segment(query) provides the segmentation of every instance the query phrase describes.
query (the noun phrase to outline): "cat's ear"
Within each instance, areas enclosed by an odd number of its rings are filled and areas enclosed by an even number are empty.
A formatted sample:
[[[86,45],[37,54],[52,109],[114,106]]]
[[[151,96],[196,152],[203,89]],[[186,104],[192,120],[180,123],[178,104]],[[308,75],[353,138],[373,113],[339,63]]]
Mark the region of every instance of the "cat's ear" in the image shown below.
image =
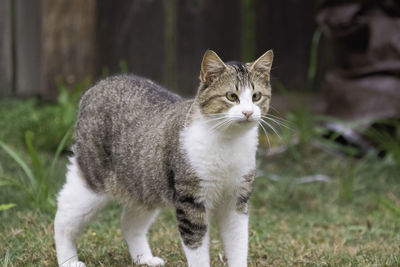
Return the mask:
[[[256,60],[252,63],[248,63],[250,67],[249,68],[250,72],[252,72],[255,74],[257,74],[266,79],[269,80],[271,67],[272,67],[273,57],[273,50],[269,50],[266,52]]]
[[[211,50],[207,50],[204,55],[203,58],[201,65],[200,80],[204,83],[211,84],[211,82],[215,80],[227,67],[225,64],[214,51]]]

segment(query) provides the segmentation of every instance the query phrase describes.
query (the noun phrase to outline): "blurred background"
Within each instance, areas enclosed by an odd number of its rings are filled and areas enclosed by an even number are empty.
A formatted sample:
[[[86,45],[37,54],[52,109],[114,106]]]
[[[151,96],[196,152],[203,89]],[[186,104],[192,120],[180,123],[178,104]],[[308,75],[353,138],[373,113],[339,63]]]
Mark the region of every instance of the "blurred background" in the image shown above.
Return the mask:
[[[274,49],[275,55],[273,74],[275,82],[289,90],[302,94],[309,93],[313,95],[323,94],[323,98],[315,100],[311,108],[345,118],[359,118],[365,116],[398,116],[400,99],[398,87],[399,61],[399,3],[393,0],[377,1],[305,1],[291,0],[278,2],[258,0],[234,0],[230,1],[186,0],[157,1],[147,0],[123,1],[89,0],[84,2],[61,0],[56,1],[44,0],[40,1],[5,0],[0,3],[1,28],[0,65],[0,95],[5,96],[39,96],[45,100],[55,100],[59,92],[59,83],[69,86],[89,79],[90,84],[104,76],[122,72],[131,72],[146,76],[183,95],[192,96],[197,89],[199,65],[205,49],[213,49],[225,60],[251,61],[270,48]]]
[[[272,73],[273,94],[271,112],[260,135],[257,178],[252,200],[253,214],[250,250],[251,266],[285,266],[309,264],[338,266],[345,265],[379,265],[398,266],[400,262],[399,232],[400,200],[400,0],[220,0],[0,0],[0,259],[5,267],[9,262],[14,266],[54,266],[55,261],[51,226],[56,205],[55,196],[63,183],[69,148],[73,141],[72,132],[80,96],[99,79],[119,73],[134,73],[152,79],[170,90],[190,98],[196,93],[201,59],[206,49],[212,49],[224,60],[252,61],[269,49],[273,49],[275,55]],[[119,206],[112,205],[101,220],[117,227],[98,224],[91,225],[86,235],[87,244],[86,261],[95,265],[118,266],[131,263],[117,229]],[[168,255],[172,267],[185,264],[177,241],[173,211],[168,211],[161,214],[166,225],[158,223],[151,235],[161,254]],[[213,266],[225,266],[221,244],[213,242]],[[98,240],[120,238],[112,246]]]
[[[400,10],[398,0],[372,1],[314,0],[306,1],[293,0],[281,1],[249,0],[214,1],[208,0],[142,0],[124,1],[90,0],[86,1],[48,0],[5,0],[0,2],[0,95],[4,97],[23,97],[38,96],[43,100],[56,101],[60,84],[71,86],[85,81],[88,86],[102,77],[120,72],[130,72],[145,76],[185,96],[193,96],[197,88],[200,62],[205,49],[213,49],[225,60],[252,61],[268,49],[274,49],[275,55],[273,74],[275,92],[279,95],[283,88],[298,95],[301,103],[305,102],[314,111],[321,112],[347,119],[398,117],[400,112],[399,73],[399,16]],[[277,96],[273,101],[284,110],[288,105]]]
[[[202,56],[206,49],[213,49],[225,60],[236,60],[251,61],[272,47],[276,55],[274,75],[289,87],[298,90],[306,89],[307,83],[307,72],[310,61],[313,36],[317,29],[315,17],[319,1],[285,1],[281,2],[254,0],[213,1],[209,0],[175,0],[169,1],[143,0],[125,1],[89,0],[84,2],[75,0],[42,1],[4,0],[1,4],[1,95],[30,96],[40,95],[45,100],[54,100],[58,94],[57,79],[68,85],[77,83],[88,77],[94,81],[103,76],[127,71],[146,76],[162,84],[175,91],[188,96],[193,95],[197,89],[199,68]]]

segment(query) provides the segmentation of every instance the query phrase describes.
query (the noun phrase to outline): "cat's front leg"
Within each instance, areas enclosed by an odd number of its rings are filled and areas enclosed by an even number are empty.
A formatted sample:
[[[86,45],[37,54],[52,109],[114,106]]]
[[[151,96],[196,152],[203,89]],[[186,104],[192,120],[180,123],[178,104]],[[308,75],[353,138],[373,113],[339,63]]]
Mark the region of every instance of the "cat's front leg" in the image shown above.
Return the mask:
[[[227,258],[229,267],[247,267],[248,240],[248,222],[249,218],[248,214],[237,210],[224,207],[227,209],[217,211],[217,222],[220,234],[223,242],[225,254]]]
[[[183,246],[189,267],[210,267],[209,246],[209,235],[208,218],[205,207],[202,203],[197,202],[193,196],[187,195],[178,196],[175,202],[176,213],[178,224]]]
[[[248,202],[252,189],[252,184],[254,180],[255,172],[251,171],[248,175],[245,175],[242,179],[241,185],[238,189],[238,195],[231,198],[233,199],[228,199],[217,208],[216,213],[216,217],[218,226],[224,246],[224,250],[227,258],[229,267],[247,267],[248,241],[248,226],[249,222],[248,207]]]

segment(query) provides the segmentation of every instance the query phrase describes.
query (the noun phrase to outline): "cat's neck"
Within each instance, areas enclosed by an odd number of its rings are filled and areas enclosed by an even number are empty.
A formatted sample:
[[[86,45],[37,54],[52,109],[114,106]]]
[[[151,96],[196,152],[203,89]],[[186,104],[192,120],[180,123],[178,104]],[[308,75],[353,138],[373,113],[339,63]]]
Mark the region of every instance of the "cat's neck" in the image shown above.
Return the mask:
[[[204,117],[198,116],[192,118],[191,123],[184,128],[180,134],[180,145],[192,166],[202,179],[209,179],[209,177],[219,177],[226,180],[233,179],[236,181],[255,168],[255,156],[258,144],[258,131],[257,124],[247,129],[245,128],[236,129],[234,128],[223,131],[219,130],[213,130]]]

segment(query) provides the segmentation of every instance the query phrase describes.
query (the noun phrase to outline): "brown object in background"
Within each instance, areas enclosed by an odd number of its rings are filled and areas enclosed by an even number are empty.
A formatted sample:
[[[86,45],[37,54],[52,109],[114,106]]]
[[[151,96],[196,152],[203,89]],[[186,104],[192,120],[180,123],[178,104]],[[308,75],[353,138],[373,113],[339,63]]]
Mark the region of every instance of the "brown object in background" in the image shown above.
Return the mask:
[[[16,56],[14,69],[15,71],[14,75],[16,78],[15,85],[16,95],[25,97],[39,94],[42,88],[41,77],[41,35],[42,20],[41,15],[41,1],[33,1],[15,0],[15,16],[14,21],[15,25],[15,56]]]
[[[327,101],[327,114],[350,120],[361,119],[372,119],[392,117],[400,117],[400,2],[392,0],[383,1],[377,0],[373,1],[336,4],[332,1],[321,9],[317,17],[318,22],[324,35],[334,42],[337,69],[328,72],[325,77],[324,88]]]
[[[95,73],[96,64],[95,27],[95,0],[88,0],[84,1],[76,0],[42,0],[42,40],[41,44],[42,82],[41,94],[44,99],[54,99],[58,94],[56,79],[68,85],[73,85],[89,77],[93,78]]]

